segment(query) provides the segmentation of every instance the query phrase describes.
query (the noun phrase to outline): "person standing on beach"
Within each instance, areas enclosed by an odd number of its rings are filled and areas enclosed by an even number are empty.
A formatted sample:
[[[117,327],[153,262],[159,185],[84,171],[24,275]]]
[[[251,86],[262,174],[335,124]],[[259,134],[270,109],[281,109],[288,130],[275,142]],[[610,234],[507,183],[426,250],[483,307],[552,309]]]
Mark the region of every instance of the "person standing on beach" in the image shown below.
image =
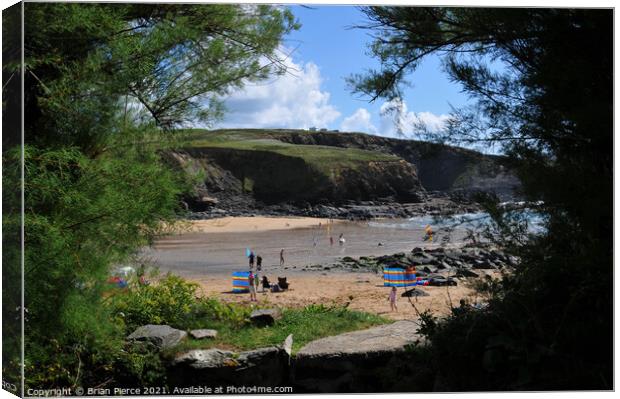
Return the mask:
[[[256,266],[255,281],[256,289],[258,289],[259,281],[260,277],[259,274],[262,270],[262,258],[261,256],[257,254],[256,257]]]
[[[330,236],[330,246],[333,246],[334,242],[333,236]]]
[[[248,278],[250,298],[250,301],[252,301],[256,302],[257,300],[256,295],[256,291],[254,274],[250,271]]]
[[[389,297],[388,299],[390,303],[391,311],[398,311],[396,303],[396,287],[392,287],[391,291],[390,292]]]
[[[254,261],[255,257],[254,252],[252,251],[249,256],[249,265],[250,269],[253,269],[254,265]]]
[[[285,261],[284,260],[284,249],[281,249],[280,254],[280,266],[284,266],[283,265]]]

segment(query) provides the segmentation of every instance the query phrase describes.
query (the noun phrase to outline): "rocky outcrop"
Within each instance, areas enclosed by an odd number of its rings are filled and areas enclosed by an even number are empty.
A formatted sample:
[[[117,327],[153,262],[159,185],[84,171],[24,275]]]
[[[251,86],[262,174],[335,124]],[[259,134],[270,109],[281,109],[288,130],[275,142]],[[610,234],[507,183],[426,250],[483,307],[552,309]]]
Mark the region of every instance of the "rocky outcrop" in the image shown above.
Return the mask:
[[[472,195],[481,191],[495,193],[503,200],[512,200],[520,183],[501,157],[486,155],[471,150],[426,142],[388,138],[358,133],[313,132],[297,130],[261,131],[259,140],[255,132],[249,131],[244,142],[244,131],[236,131],[229,137],[227,131],[211,132],[233,140],[225,144],[189,146],[181,149],[162,151],[162,155],[173,167],[202,178],[192,192],[183,197],[184,205],[197,218],[246,215],[250,214],[314,216],[353,219],[367,219],[375,217],[406,217],[421,213],[444,214],[469,211]],[[336,157],[325,163],[313,151],[323,154],[333,152],[344,159]],[[350,148],[352,156],[348,158],[342,148]],[[442,200],[428,203],[429,198]]]
[[[424,249],[416,247],[409,253],[399,253],[374,257],[370,256],[357,258],[345,257],[338,262],[331,265],[332,268],[340,268],[351,271],[370,271],[381,272],[384,267],[397,267],[405,268],[409,266],[416,266],[416,276],[429,278],[438,273],[447,274],[452,277],[462,278],[477,277],[481,274],[472,270],[500,270],[518,265],[519,259],[506,254],[498,248],[494,248],[487,244],[479,244],[456,248],[434,248]],[[302,270],[311,270],[313,266],[306,266]]]
[[[146,341],[151,343],[160,349],[166,349],[174,346],[180,343],[188,334],[184,331],[178,330],[166,325],[146,325],[140,327],[126,338],[130,341]]]
[[[212,329],[199,329],[195,330],[191,330],[189,334],[195,339],[205,339],[207,338],[212,339],[217,337],[217,331]]]
[[[177,387],[205,386],[209,387],[226,386],[263,386],[270,387],[287,385],[289,381],[290,363],[290,353],[284,345],[257,349],[238,353],[221,349],[193,350],[179,355],[169,364],[167,374],[169,385]]]
[[[419,344],[423,341],[421,336],[416,332],[417,326],[415,322],[405,320],[364,330],[351,332],[324,338],[311,342],[305,346],[297,353],[296,360],[297,366],[310,363],[315,359],[335,358],[346,359],[362,355],[366,358],[404,350],[408,345]]]
[[[414,349],[424,345],[424,340],[417,332],[417,324],[411,321],[401,321],[391,324],[320,339],[306,345],[296,354],[294,372],[294,386],[299,390],[305,392],[397,392],[402,379],[402,371],[411,367],[416,358]],[[409,391],[423,390],[426,388],[409,386]]]
[[[359,133],[345,133],[289,131],[279,133],[274,131],[273,137],[285,142],[308,145],[322,145],[346,148],[354,148],[377,151],[396,155],[416,166],[418,176],[423,187],[428,191],[461,192],[490,191],[497,194],[504,199],[512,198],[520,185],[519,181],[505,164],[502,157],[482,154],[471,150],[440,144],[411,140],[397,139],[382,137]]]
[[[187,148],[182,150],[172,151],[166,156],[174,165],[190,173],[198,169],[205,179],[195,189],[195,193],[186,199],[189,208],[199,212],[211,207],[223,207],[236,204],[246,204],[252,207],[281,203],[308,204],[327,203],[341,203],[348,200],[361,201],[387,197],[406,202],[419,202],[424,196],[424,190],[418,180],[415,166],[403,160],[358,162],[352,167],[336,167],[332,170],[319,169],[302,158],[283,155],[276,152],[227,148]]]
[[[244,387],[259,386],[264,387],[293,386],[293,393],[315,393],[426,391],[432,390],[433,378],[430,374],[429,359],[424,358],[424,339],[416,332],[417,324],[411,321],[400,321],[391,324],[320,339],[309,343],[298,352],[296,356],[291,357],[293,336],[289,335],[282,345],[240,352],[219,349],[193,350],[179,354],[167,364],[167,384],[178,388],[191,387],[212,387],[227,386]]]

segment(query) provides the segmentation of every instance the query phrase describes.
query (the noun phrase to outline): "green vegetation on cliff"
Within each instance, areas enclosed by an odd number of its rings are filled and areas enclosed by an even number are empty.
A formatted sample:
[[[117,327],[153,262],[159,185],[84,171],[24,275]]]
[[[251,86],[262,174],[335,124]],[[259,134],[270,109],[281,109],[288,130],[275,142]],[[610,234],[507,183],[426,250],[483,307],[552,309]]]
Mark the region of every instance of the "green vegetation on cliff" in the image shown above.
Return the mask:
[[[300,158],[318,170],[326,174],[345,168],[357,168],[361,165],[371,162],[397,162],[402,160],[395,156],[379,152],[359,149],[348,149],[323,145],[303,145],[293,144],[278,140],[274,132],[282,134],[287,131],[278,131],[258,129],[247,129],[245,130],[227,130],[205,131],[198,135],[190,134],[191,140],[189,145],[194,148],[227,148],[248,151],[261,151],[272,152],[289,157]]]
[[[283,139],[286,135],[301,132],[297,130],[238,129],[206,131],[197,129],[181,131],[186,143],[178,149],[192,160],[176,158],[183,169],[188,170],[188,163],[198,164],[208,179],[221,181],[222,171],[226,171],[241,183],[236,184],[226,177],[226,187],[241,186],[256,199],[266,203],[343,201],[350,200],[370,200],[383,197],[391,197],[408,201],[417,201],[424,190],[419,183],[415,166],[394,155],[383,152],[358,148],[348,148],[326,145],[290,143]],[[229,193],[234,190],[212,187],[212,191]]]
[[[390,138],[361,133],[341,132],[321,132],[296,129],[227,129],[210,131],[197,129],[188,129],[183,132],[188,138],[188,146],[195,148],[216,148],[243,151],[266,152],[299,159],[316,170],[329,177],[346,175],[346,170],[360,171],[371,175],[376,172],[365,167],[371,164],[381,169],[381,164],[393,164],[410,165],[415,178],[425,190],[450,192],[455,190],[474,191],[478,190],[491,191],[508,199],[518,194],[519,182],[511,169],[505,163],[506,157],[487,155],[471,150],[437,143]],[[389,174],[395,175],[402,174],[404,170],[393,167],[384,169],[385,178],[390,180]]]

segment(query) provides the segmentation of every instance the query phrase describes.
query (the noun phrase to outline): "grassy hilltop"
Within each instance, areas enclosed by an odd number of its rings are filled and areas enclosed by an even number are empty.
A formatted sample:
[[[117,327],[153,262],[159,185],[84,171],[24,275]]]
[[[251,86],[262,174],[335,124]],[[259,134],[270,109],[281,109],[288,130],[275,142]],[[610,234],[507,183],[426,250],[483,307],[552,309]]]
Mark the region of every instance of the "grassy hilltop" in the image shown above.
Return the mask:
[[[322,172],[328,173],[336,169],[356,168],[369,162],[396,162],[401,159],[396,156],[375,151],[352,148],[345,148],[323,145],[315,145],[293,144],[279,140],[279,137],[288,133],[299,133],[305,131],[295,130],[240,129],[221,130],[213,131],[194,129],[191,134],[190,146],[194,148],[226,148],[247,151],[263,151],[276,153],[288,157],[300,158]]]
[[[250,195],[253,199],[266,203],[297,202],[337,202],[351,200],[371,200],[384,197],[405,201],[418,201],[425,191],[420,184],[415,166],[394,154],[363,148],[348,148],[313,143],[307,144],[290,142],[287,137],[302,132],[298,130],[234,129],[212,131],[193,129],[184,131],[188,141],[177,154],[177,160],[182,168],[201,169],[205,176],[205,189],[209,194],[229,197],[233,195]]]
[[[296,203],[304,202],[315,203],[374,200],[387,198],[400,202],[418,202],[426,195],[426,191],[487,190],[509,193],[519,184],[502,166],[499,157],[489,156],[470,150],[425,142],[388,138],[359,133],[319,132],[291,129],[224,129],[220,130],[188,129],[182,132],[187,139],[176,159],[181,167],[201,170],[205,176],[205,183],[200,195],[224,198],[243,196],[269,204],[289,202]]]

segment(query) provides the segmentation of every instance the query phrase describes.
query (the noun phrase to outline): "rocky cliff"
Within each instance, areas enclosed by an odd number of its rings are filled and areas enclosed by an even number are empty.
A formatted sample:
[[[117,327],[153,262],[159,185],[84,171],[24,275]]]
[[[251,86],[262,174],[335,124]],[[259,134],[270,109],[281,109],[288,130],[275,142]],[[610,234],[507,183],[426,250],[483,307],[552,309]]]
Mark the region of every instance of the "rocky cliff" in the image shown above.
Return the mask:
[[[393,139],[357,133],[311,132],[296,130],[249,130],[195,131],[189,143],[182,148],[166,152],[166,157],[177,167],[189,173],[200,175],[201,183],[196,186],[195,192],[185,199],[188,209],[195,212],[221,211],[227,213],[236,209],[251,210],[272,210],[285,205],[312,216],[316,206],[340,206],[368,201],[372,205],[420,203],[426,199],[429,191],[440,191],[445,193],[482,190],[494,192],[505,198],[511,197],[519,182],[508,170],[500,157],[483,155],[474,151],[437,144],[415,141]],[[296,213],[287,208],[281,212]]]
[[[506,199],[513,197],[520,184],[518,180],[505,164],[504,158],[499,156],[485,155],[475,151],[446,145],[426,142],[382,137],[359,133],[313,132],[295,131],[284,131],[280,133],[274,132],[274,136],[279,140],[296,144],[333,146],[343,148],[356,148],[392,154],[397,156],[416,166],[421,185],[428,191],[491,191]]]

